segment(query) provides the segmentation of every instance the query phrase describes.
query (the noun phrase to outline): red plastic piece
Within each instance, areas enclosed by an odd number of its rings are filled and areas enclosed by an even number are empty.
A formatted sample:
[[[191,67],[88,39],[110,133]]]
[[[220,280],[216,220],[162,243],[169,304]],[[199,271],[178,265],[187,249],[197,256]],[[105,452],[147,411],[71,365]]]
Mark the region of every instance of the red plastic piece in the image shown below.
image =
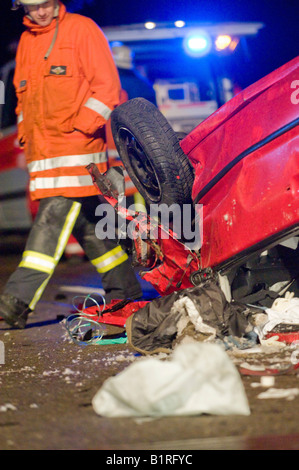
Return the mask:
[[[127,318],[146,305],[149,301],[135,301],[129,302],[118,309],[114,311],[113,310],[118,304],[122,304],[122,300],[113,300],[110,304],[106,306],[105,310],[99,317],[99,310],[97,306],[93,306],[85,309],[83,313],[91,319],[100,323],[108,324],[117,326],[124,327],[126,322]]]
[[[281,333],[280,332],[278,333],[271,332],[266,335],[266,338],[270,338],[276,336],[278,336],[278,341],[284,342],[288,344],[290,344],[296,341],[298,341],[299,343],[299,332]]]

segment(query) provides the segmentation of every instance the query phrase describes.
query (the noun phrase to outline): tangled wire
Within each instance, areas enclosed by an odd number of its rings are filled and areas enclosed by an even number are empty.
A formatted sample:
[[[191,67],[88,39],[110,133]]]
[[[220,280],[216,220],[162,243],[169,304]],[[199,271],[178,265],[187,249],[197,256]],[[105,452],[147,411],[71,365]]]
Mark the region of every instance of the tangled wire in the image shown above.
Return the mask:
[[[73,306],[77,313],[72,314],[67,317],[64,325],[72,341],[79,345],[94,345],[100,343],[104,334],[105,330],[104,326],[98,322],[105,308],[106,304],[105,298],[100,294],[96,293],[97,294],[88,294],[84,299],[82,304],[82,296],[76,296],[73,300]],[[87,301],[91,301],[93,305],[97,307],[97,310],[89,313],[87,309]],[[101,305],[96,299],[92,297],[94,295],[100,296],[102,301]],[[75,303],[81,298],[81,302]]]

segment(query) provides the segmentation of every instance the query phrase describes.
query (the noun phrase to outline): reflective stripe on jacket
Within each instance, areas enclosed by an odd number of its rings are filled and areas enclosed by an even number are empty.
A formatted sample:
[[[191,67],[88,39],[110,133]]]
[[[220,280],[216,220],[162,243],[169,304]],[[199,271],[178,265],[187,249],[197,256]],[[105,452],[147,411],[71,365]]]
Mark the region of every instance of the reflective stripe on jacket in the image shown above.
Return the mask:
[[[104,127],[112,111],[119,104],[120,84],[118,73],[106,38],[100,28],[90,19],[80,15],[67,13],[64,5],[60,3],[58,22],[58,35],[48,58],[44,59],[55,34],[57,22],[56,17],[48,27],[40,27],[25,16],[24,23],[27,29],[21,36],[16,58],[16,70],[14,79],[18,100],[17,110],[19,139],[23,143],[30,175],[30,188],[32,200],[53,196],[80,197],[98,194],[85,167],[90,163],[96,163],[102,172],[107,169],[107,159]]]

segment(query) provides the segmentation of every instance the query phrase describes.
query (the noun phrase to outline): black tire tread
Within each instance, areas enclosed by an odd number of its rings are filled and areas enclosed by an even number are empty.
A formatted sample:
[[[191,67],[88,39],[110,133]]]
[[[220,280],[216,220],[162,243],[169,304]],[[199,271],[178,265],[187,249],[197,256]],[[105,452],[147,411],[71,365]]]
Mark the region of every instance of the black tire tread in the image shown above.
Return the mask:
[[[160,203],[165,202],[170,203],[175,202],[179,204],[190,203],[193,180],[193,171],[190,163],[187,157],[181,148],[177,135],[161,112],[151,103],[143,98],[135,98],[124,103],[115,109],[111,116],[111,121],[112,131],[116,146],[121,159],[131,179],[145,199],[149,203],[147,194],[143,194],[144,190],[142,186],[136,178],[132,169],[128,163],[121,144],[119,133],[121,127],[127,127],[134,135],[146,153],[154,163],[159,175],[159,180],[162,187],[165,186]]]

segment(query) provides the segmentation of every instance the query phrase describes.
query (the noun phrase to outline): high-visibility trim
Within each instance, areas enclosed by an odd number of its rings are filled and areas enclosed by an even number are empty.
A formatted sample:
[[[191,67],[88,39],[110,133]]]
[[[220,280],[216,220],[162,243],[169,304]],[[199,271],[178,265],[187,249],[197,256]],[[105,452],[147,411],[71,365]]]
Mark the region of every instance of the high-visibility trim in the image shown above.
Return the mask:
[[[72,206],[67,216],[63,227],[59,237],[55,252],[53,259],[54,265],[52,272],[50,272],[48,277],[39,288],[36,292],[32,300],[29,305],[30,310],[34,310],[37,302],[38,302],[46,287],[56,266],[62,255],[69,238],[71,234],[81,209],[81,204],[78,202],[73,202]]]
[[[120,245],[112,250],[111,250],[105,254],[93,260],[91,260],[92,263],[96,268],[99,273],[103,273],[109,271],[115,267],[121,264],[128,259],[128,255],[124,252]]]
[[[94,111],[101,115],[104,119],[108,120],[112,112],[112,110],[106,105],[102,102],[94,98],[89,98],[85,104],[83,105],[86,107],[93,110]]]
[[[107,157],[106,152],[99,152],[95,153],[79,155],[73,155],[61,156],[50,158],[34,161],[28,164],[28,168],[30,173],[34,172],[38,172],[55,169],[63,167],[76,167],[80,166],[84,167],[91,163],[99,164],[100,163],[104,163],[107,161]]]
[[[39,177],[34,179],[30,181],[30,191],[40,190],[47,189],[53,189],[71,187],[93,186],[93,181],[89,175],[80,175],[76,176],[72,176],[50,177]]]
[[[36,292],[33,298],[28,307],[29,307],[30,310],[34,311],[36,305],[43,293],[51,277],[51,275],[49,275],[47,279],[44,281]]]
[[[20,262],[19,266],[44,272],[49,274],[53,272],[55,268],[56,264],[54,258],[37,252],[28,250],[23,253],[22,261]]]
[[[113,159],[115,159],[120,160],[120,157],[118,151],[114,149],[109,149],[108,147],[107,151],[108,155],[108,158]]]
[[[58,242],[54,256],[55,260],[58,262],[62,255],[69,238],[71,234],[76,221],[79,215],[81,208],[81,204],[78,202],[73,202],[71,209],[69,212],[59,238]]]
[[[23,120],[24,119],[23,116],[23,112],[21,111],[17,118],[17,124],[20,124]]]

